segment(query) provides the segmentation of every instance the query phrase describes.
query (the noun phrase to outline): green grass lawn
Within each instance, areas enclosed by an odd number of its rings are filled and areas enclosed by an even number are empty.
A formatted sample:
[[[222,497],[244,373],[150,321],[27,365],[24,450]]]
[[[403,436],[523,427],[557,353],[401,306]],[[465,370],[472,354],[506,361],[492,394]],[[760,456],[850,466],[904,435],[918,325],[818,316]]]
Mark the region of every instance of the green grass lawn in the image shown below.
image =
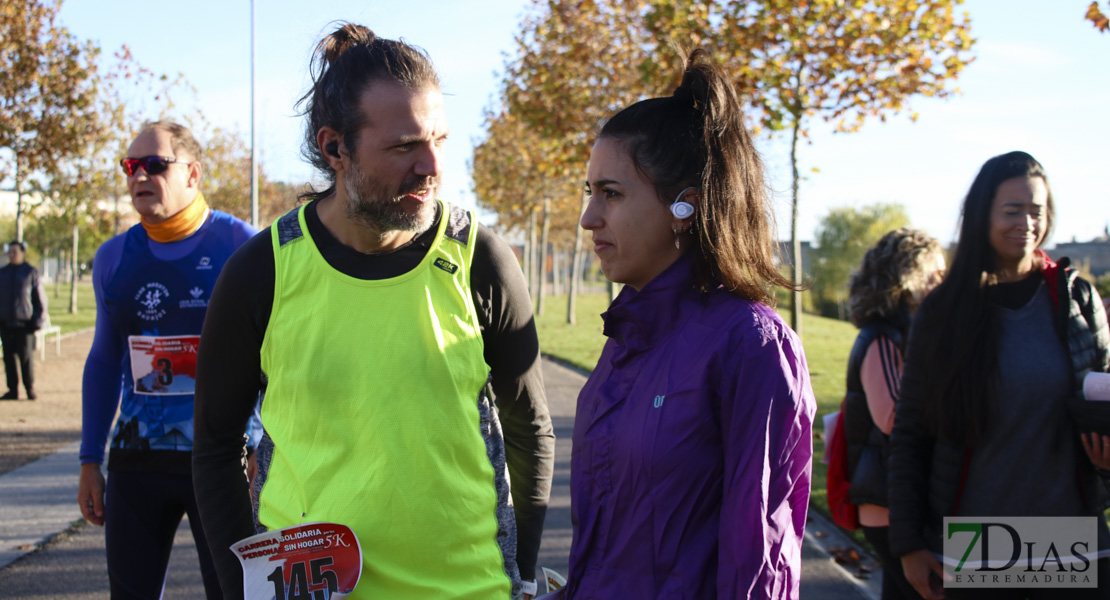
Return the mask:
[[[818,414],[814,426],[814,462],[811,501],[811,507],[828,516],[826,497],[826,466],[819,462],[824,450],[824,438],[821,417],[828,413],[838,410],[845,391],[845,377],[848,355],[857,334],[856,328],[847,322],[806,314],[803,318],[803,344],[818,408]],[[590,371],[594,367],[605,342],[600,315],[608,307],[608,294],[589,294],[578,297],[576,309],[577,325],[566,325],[566,296],[551,296],[546,298],[544,315],[537,317],[538,333],[542,351]]]
[[[86,277],[85,281],[77,283],[77,313],[70,313],[70,287],[68,283],[63,283],[57,287],[52,283],[44,284],[51,324],[60,326],[63,333],[67,333],[94,326],[96,315],[95,299],[90,277]]]

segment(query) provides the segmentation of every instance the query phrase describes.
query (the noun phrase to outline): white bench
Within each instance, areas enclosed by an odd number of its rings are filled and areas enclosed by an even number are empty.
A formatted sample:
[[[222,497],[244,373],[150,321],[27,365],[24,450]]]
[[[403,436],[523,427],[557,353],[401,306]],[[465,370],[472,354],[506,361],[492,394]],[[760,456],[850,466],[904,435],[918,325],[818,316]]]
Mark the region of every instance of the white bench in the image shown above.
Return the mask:
[[[49,319],[49,315],[45,313],[43,327],[35,332],[36,344],[40,352],[40,360],[45,361],[45,357],[46,353],[45,348],[47,335],[54,334],[54,338],[56,349],[56,355],[60,355],[60,342],[61,330],[60,326],[52,325]]]

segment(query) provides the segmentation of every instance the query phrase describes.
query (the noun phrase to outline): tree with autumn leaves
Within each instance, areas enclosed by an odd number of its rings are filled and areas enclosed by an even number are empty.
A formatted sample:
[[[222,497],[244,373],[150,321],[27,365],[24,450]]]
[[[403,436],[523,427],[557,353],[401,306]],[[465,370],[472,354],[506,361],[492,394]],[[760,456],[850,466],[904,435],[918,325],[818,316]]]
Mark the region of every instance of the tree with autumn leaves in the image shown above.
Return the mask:
[[[1110,31],[1110,18],[1101,10],[1097,1],[1093,1],[1088,7],[1085,18],[1093,24],[1096,29],[1103,33]]]
[[[946,97],[955,91],[952,86],[962,69],[973,60],[969,54],[973,43],[968,16],[954,14],[962,0],[767,0],[732,5],[738,9],[725,15],[723,22],[726,30],[742,32],[725,42],[731,66],[740,62],[739,72],[756,80],[750,96],[764,126],[774,131],[789,131],[792,180],[791,247],[795,281],[802,281],[800,242],[797,229],[800,202],[797,148],[815,117],[833,123],[837,132],[856,132],[869,117],[884,121],[891,115],[904,111],[913,96]],[[791,305],[791,326],[801,334],[801,291],[793,293]]]
[[[570,274],[579,273],[582,263],[582,233],[577,224],[582,208],[583,173],[596,132],[601,120],[646,93],[639,69],[650,57],[640,47],[648,42],[639,16],[648,4],[637,0],[585,0],[578,2],[550,2],[534,0],[517,41],[516,58],[507,65],[499,109],[487,113],[486,137],[476,145],[471,169],[475,192],[480,205],[499,214],[503,225],[511,229],[522,228],[530,215],[538,213],[546,202],[554,236],[572,248]],[[577,276],[570,277],[567,320],[573,322]],[[543,298],[534,285],[533,292]]]
[[[520,120],[545,142],[550,153],[532,153],[532,169],[541,170],[570,161],[580,182],[599,120],[638,99],[669,93],[677,83],[673,45],[708,48],[725,67],[748,102],[754,126],[774,132],[787,132],[791,139],[793,256],[798,257],[797,213],[799,207],[797,153],[815,118],[831,122],[838,131],[851,132],[873,117],[882,120],[905,110],[913,96],[945,97],[955,91],[953,83],[970,60],[971,41],[968,17],[955,13],[962,0],[781,0],[679,2],[675,0],[536,0],[518,41],[518,55],[507,65],[501,113]],[[487,189],[507,182],[478,181],[483,175],[475,171],[475,190],[481,201],[488,202]],[[800,292],[792,300],[792,326],[800,332]],[[496,148],[496,131],[490,128],[484,144]],[[801,281],[800,261],[794,258],[795,279]],[[501,213],[500,206],[491,201],[486,207]]]
[[[118,164],[144,122],[178,116],[207,148],[205,192],[212,206],[242,217],[249,216],[249,149],[238,130],[211,127],[201,114],[181,111],[172,96],[193,89],[180,73],[175,77],[158,74],[138,63],[126,46],[104,58],[94,41],[78,41],[57,22],[60,0],[28,0],[0,3],[0,69],[7,75],[0,79],[0,176],[12,182],[17,193],[16,238],[23,240],[25,215],[35,214],[27,233],[32,246],[56,254],[60,263],[65,255],[71,283],[75,283],[79,262],[89,262],[99,244],[120,230],[119,202],[127,196],[126,180]],[[299,187],[269,180],[260,172],[263,219],[266,223],[295,205]],[[76,309],[76,288],[71,286],[71,311]]]
[[[16,239],[23,240],[23,193],[31,176],[43,169],[50,169],[60,160],[77,152],[95,135],[95,125],[90,118],[98,91],[97,64],[99,49],[91,42],[78,41],[56,21],[61,2],[18,1],[0,3],[0,70],[4,75],[0,80],[0,148],[9,152],[3,175],[12,179],[17,194]]]

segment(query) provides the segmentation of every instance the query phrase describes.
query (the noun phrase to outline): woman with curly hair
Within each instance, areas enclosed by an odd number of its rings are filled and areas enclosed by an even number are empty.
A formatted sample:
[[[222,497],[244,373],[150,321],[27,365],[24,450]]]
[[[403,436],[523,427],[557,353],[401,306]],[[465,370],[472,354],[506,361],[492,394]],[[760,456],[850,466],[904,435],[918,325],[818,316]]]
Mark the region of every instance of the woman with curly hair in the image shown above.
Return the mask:
[[[851,321],[861,330],[849,356],[844,415],[844,427],[848,455],[849,497],[859,510],[859,520],[866,538],[876,551],[883,569],[882,600],[921,598],[906,580],[899,560],[890,554],[887,538],[889,519],[887,496],[886,461],[902,372],[902,358],[911,318],[924,296],[940,282],[945,268],[944,257],[939,242],[923,232],[906,227],[888,233],[865,255],[860,268],[851,279],[849,304]]]

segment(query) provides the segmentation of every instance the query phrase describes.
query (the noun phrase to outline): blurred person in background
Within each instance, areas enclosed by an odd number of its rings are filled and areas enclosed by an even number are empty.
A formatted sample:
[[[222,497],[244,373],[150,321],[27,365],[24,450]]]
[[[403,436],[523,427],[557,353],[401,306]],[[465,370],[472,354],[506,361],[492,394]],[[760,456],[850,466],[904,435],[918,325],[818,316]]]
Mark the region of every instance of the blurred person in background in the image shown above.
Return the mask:
[[[945,267],[944,256],[938,241],[919,230],[902,228],[885,234],[865,255],[859,269],[851,278],[849,304],[850,320],[860,331],[849,356],[846,386],[844,425],[850,486],[849,497],[858,510],[860,526],[879,558],[882,569],[882,600],[917,599],[921,598],[905,578],[900,561],[890,554],[887,538],[889,522],[886,463],[902,374],[903,355],[912,317],[923,299],[942,279]]]
[[[46,318],[47,301],[37,269],[25,261],[26,246],[22,242],[13,240],[7,245],[8,264],[0,269],[0,340],[3,346],[3,354],[8,390],[0,400],[19,400],[18,390],[21,373],[27,400],[35,400],[33,352],[35,343],[35,332],[41,329]]]

